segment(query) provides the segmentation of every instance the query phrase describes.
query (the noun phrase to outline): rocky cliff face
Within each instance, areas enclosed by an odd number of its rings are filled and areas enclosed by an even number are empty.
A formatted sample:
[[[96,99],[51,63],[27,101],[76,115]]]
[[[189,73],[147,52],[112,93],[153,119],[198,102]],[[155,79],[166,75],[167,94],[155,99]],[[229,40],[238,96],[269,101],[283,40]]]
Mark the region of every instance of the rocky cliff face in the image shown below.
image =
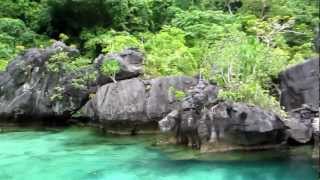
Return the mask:
[[[64,119],[68,118],[85,104],[88,99],[89,94],[99,85],[111,82],[110,78],[106,77],[100,73],[99,66],[103,61],[108,59],[101,56],[94,65],[75,70],[68,70],[57,61],[53,69],[51,59],[54,55],[64,54],[67,59],[76,57],[79,53],[77,49],[71,48],[60,42],[56,42],[52,46],[45,49],[32,49],[28,50],[23,54],[14,59],[8,66],[6,71],[0,75],[0,114],[1,120],[11,120],[23,121],[51,119],[55,118]],[[139,75],[141,71],[143,57],[141,53],[131,50],[126,50],[122,53],[109,55],[120,62],[121,68],[118,79],[129,78]],[[88,78],[93,74],[97,74],[99,82],[95,76]],[[75,83],[80,81],[82,84]]]

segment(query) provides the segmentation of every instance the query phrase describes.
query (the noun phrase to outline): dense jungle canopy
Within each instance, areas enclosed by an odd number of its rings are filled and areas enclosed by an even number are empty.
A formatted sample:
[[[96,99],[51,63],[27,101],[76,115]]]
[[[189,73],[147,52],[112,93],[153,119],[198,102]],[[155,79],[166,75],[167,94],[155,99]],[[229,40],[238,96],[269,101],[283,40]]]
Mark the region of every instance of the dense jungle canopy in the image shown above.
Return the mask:
[[[27,49],[35,47],[45,47],[49,45],[55,40],[60,40],[71,46],[77,47],[82,52],[80,57],[69,59],[62,54],[53,57],[51,63],[61,62],[75,71],[79,68],[90,64],[99,54],[117,52],[125,48],[137,48],[144,53],[146,59],[144,63],[145,69],[144,77],[149,78],[158,76],[177,75],[200,75],[223,88],[220,93],[221,98],[256,104],[266,108],[281,109],[278,101],[273,95],[277,93],[274,86],[278,73],[290,66],[316,55],[313,42],[319,27],[319,0],[0,0],[0,71],[3,71],[10,60]]]

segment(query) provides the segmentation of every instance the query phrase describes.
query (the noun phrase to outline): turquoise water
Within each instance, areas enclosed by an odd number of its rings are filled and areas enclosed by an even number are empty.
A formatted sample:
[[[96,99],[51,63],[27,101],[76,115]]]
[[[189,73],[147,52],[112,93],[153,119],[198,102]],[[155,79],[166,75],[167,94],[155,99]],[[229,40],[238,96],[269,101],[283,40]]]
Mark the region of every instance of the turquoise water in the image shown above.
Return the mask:
[[[150,136],[122,137],[111,136],[103,137],[96,134],[89,130],[80,129],[72,129],[53,131],[33,131],[11,132],[0,134],[0,180],[314,180],[318,177],[317,172],[311,161],[302,156],[296,155],[294,156],[287,152],[233,153],[213,154],[201,155],[194,151],[187,150],[181,147],[172,146],[164,147],[158,147],[151,145],[156,142],[156,136]],[[299,154],[300,151],[294,153]],[[300,154],[304,154],[303,150]]]

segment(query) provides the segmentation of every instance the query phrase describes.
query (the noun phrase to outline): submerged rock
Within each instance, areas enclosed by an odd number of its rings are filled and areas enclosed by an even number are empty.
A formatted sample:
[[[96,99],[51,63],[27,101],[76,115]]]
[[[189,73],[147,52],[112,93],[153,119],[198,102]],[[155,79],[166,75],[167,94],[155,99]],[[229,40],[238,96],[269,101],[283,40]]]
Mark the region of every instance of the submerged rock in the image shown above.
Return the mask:
[[[108,79],[102,81],[97,81],[95,74],[99,77],[103,77],[100,72],[98,64],[107,59],[101,57],[98,63],[81,68],[71,69],[67,67],[70,64],[62,62],[71,60],[79,55],[79,50],[67,46],[61,42],[55,42],[53,45],[45,49],[30,49],[10,62],[5,72],[0,74],[0,120],[10,120],[14,119],[20,121],[29,120],[52,119],[56,118],[63,119],[67,119],[85,104],[89,98],[89,94],[95,92],[96,87],[112,81]],[[126,50],[122,53],[109,55],[118,60],[121,66],[118,79],[128,78],[137,76],[141,71],[142,62],[143,58],[142,54],[133,50]]]

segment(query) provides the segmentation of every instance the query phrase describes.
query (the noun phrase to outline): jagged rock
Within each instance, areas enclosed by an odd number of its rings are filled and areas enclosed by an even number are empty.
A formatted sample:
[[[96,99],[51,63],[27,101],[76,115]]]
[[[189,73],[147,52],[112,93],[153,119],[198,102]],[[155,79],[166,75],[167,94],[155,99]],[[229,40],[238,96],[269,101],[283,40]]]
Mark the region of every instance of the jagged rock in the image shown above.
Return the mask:
[[[159,122],[159,126],[161,131],[174,131],[176,135],[177,143],[191,146],[199,149],[201,146],[201,138],[206,135],[207,129],[202,127],[204,123],[201,118],[202,114],[202,109],[207,106],[208,106],[216,101],[218,93],[218,87],[209,84],[201,79],[196,86],[188,91],[188,96],[184,98],[182,102],[180,107],[170,113],[163,119]]]
[[[317,130],[313,128],[312,124],[314,123],[316,119],[319,115],[318,109],[315,109],[310,107],[306,105],[303,105],[303,107],[292,110],[289,113],[289,117],[288,119],[284,121],[287,127],[289,128],[288,131],[289,136],[290,140],[292,140],[296,143],[302,143],[302,144],[310,142],[313,136],[313,132],[317,131]]]
[[[286,125],[287,126],[289,127],[288,131],[289,135],[289,138],[295,142],[300,143],[306,143],[310,141],[312,137],[312,129],[310,125],[310,124],[303,123],[299,121],[299,119],[290,118],[289,120],[284,121]]]
[[[285,140],[286,136],[285,130],[286,128],[281,118],[273,113],[262,109],[256,106],[253,106],[242,103],[230,103],[220,103],[212,108],[210,113],[212,113],[212,123],[215,127],[217,140],[224,139],[229,142],[237,144],[244,145],[269,144],[267,143],[275,144],[283,142]]]
[[[197,129],[197,135],[200,140],[200,144],[222,142],[232,144],[249,146],[253,145],[272,144],[278,144],[284,141],[286,137],[286,128],[283,122],[276,114],[266,111],[254,106],[250,106],[242,103],[220,102],[209,109],[201,112],[201,119],[197,117],[197,123],[193,122],[191,118],[189,118],[190,126]],[[169,130],[174,131],[179,134],[179,128],[184,128],[182,122],[186,120],[182,115],[186,112],[182,109],[177,112],[173,112],[159,122],[160,130],[167,131]]]
[[[302,104],[306,104],[315,108],[319,108],[319,58],[313,58],[303,63],[290,68],[281,73],[279,77],[280,81],[281,99],[281,105],[285,107],[288,112],[293,109],[300,108]]]
[[[151,121],[157,121],[165,116],[179,105],[179,103],[176,99],[174,92],[171,92],[171,88],[176,90],[185,91],[196,84],[196,80],[193,78],[181,76],[175,77],[165,77],[148,80],[144,80],[137,78],[122,81],[105,85],[99,88],[94,98],[90,100],[82,110],[82,114],[89,115],[90,120],[95,118],[102,124],[107,125],[115,121],[121,123],[121,122],[136,123],[143,123]]]
[[[133,78],[138,76],[142,73],[143,69],[143,61],[144,57],[142,53],[140,53],[137,49],[131,48],[127,49],[126,48],[123,52],[117,53],[113,53],[105,55],[102,54],[97,57],[94,61],[95,67],[98,71],[102,65],[104,61],[112,60],[116,60],[119,62],[120,66],[120,72],[117,73],[116,79],[119,80],[128,79]],[[105,84],[111,81],[110,77],[104,75],[100,73],[99,73],[97,78],[98,84]]]
[[[319,116],[319,74],[319,57],[313,58],[303,63],[290,68],[281,73],[280,76],[281,103],[286,109],[289,113],[289,118],[285,122],[288,127],[289,140],[291,140],[295,143],[308,143],[312,138],[316,139],[314,131],[312,125],[317,117]]]
[[[24,120],[30,121],[44,119],[64,119],[68,118],[85,104],[89,98],[89,94],[94,92],[97,85],[103,85],[98,83],[106,83],[112,81],[97,82],[96,77],[90,78],[84,78],[90,75],[97,73],[100,78],[99,73],[98,65],[94,64],[90,66],[75,70],[69,70],[64,68],[65,64],[57,63],[59,67],[54,70],[50,69],[50,60],[52,56],[62,52],[66,54],[68,59],[80,55],[77,49],[69,47],[61,42],[56,42],[51,46],[44,49],[30,49],[10,62],[5,72],[0,74],[0,120],[18,120],[21,122]],[[132,77],[137,75],[140,70],[131,68],[131,61],[133,67],[137,67],[142,64],[142,55],[139,53],[134,54],[134,50],[127,50],[119,54],[119,58],[113,58],[120,61],[121,67],[119,79]],[[80,79],[82,84],[76,83]],[[111,55],[116,57],[116,54]],[[128,72],[131,70],[135,72]]]

